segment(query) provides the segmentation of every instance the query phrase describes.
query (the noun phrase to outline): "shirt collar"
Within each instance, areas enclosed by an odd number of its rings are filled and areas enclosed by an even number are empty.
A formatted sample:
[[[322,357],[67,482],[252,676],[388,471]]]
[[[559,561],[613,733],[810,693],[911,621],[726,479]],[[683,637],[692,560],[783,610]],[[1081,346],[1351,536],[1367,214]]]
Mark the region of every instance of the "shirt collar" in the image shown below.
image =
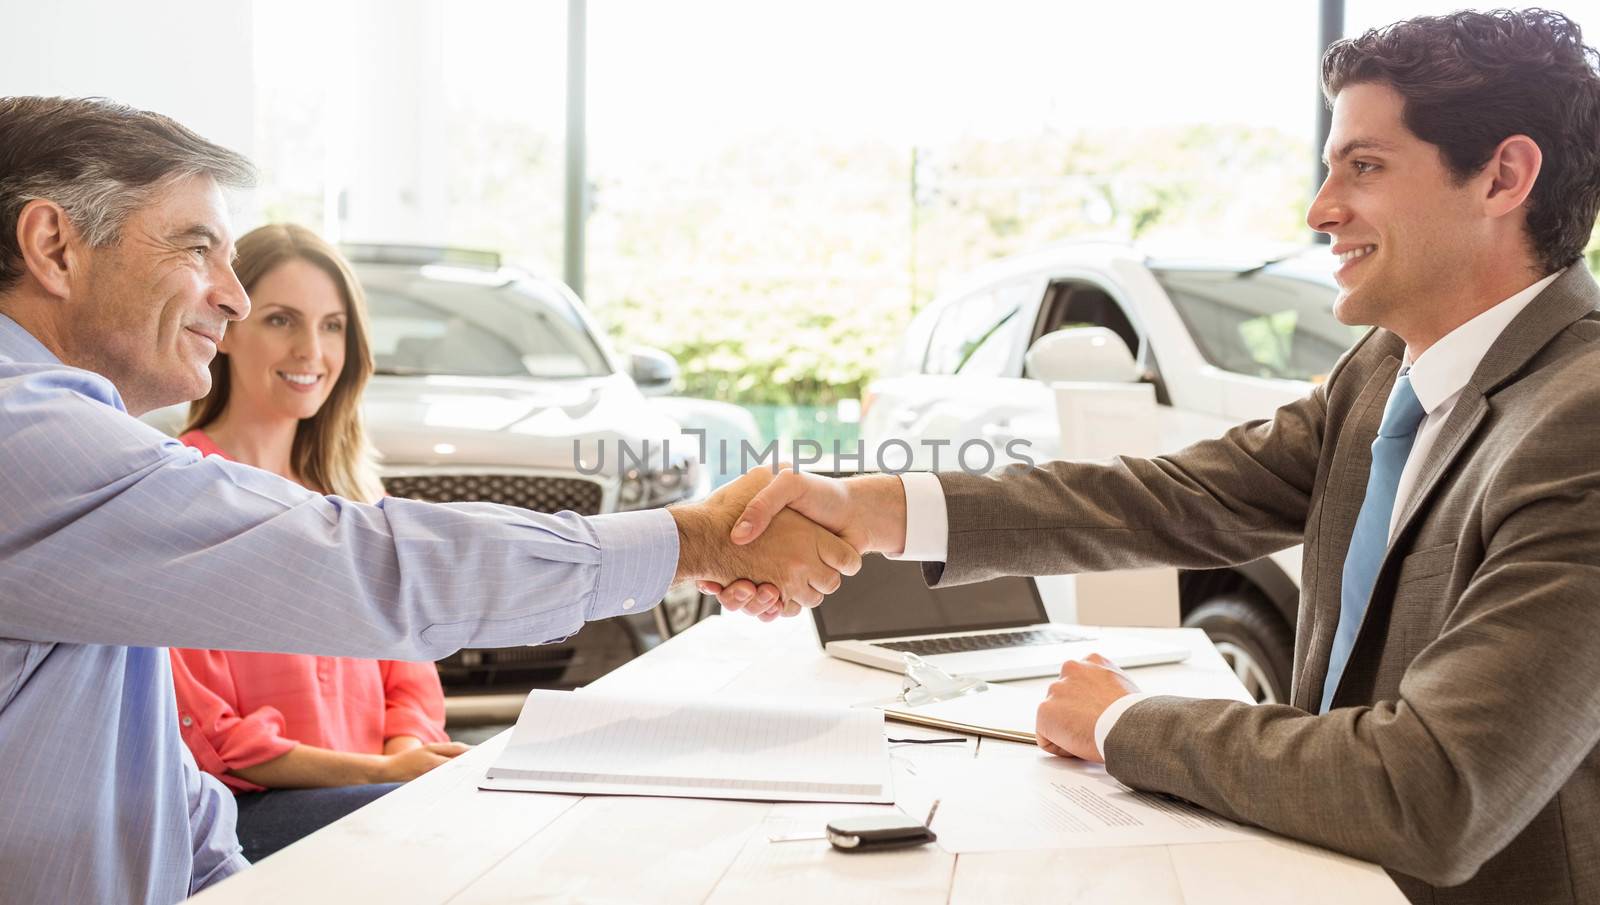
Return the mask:
[[[1411,385],[1425,411],[1431,413],[1464,388],[1486,353],[1513,319],[1564,271],[1558,271],[1543,278],[1456,328],[1437,341],[1413,362],[1408,362]]]
[[[59,359],[22,326],[8,316],[0,313],[0,359],[5,359],[16,363],[37,364],[60,364]]]

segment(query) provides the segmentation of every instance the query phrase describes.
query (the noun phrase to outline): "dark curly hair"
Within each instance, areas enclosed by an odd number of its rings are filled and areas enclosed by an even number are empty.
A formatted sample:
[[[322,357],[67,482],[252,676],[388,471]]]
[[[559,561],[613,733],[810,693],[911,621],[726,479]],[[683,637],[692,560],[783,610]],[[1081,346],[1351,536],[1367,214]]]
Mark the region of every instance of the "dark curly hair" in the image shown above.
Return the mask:
[[[1548,273],[1578,261],[1591,236],[1600,202],[1600,54],[1583,43],[1580,27],[1563,14],[1540,9],[1500,10],[1408,19],[1331,45],[1322,60],[1322,88],[1329,103],[1347,84],[1382,83],[1393,87],[1404,100],[1403,121],[1414,135],[1438,147],[1458,181],[1482,171],[1500,142],[1513,135],[1524,134],[1536,143],[1544,156],[1541,171],[1527,200],[1527,227],[1533,252]]]

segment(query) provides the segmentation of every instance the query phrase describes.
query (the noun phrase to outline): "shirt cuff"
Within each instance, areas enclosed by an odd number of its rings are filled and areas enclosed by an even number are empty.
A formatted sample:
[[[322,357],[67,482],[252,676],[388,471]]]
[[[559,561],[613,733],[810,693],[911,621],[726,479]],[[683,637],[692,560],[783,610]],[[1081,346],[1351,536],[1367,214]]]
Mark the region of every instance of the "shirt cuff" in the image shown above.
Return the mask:
[[[1148,693],[1130,693],[1118,699],[1108,706],[1097,719],[1094,730],[1094,738],[1096,749],[1103,762],[1105,758],[1105,743],[1115,723],[1132,706],[1152,696]]]
[[[679,538],[676,521],[665,508],[642,511],[591,516],[587,520],[598,541],[600,555],[598,579],[585,615],[585,620],[592,621],[648,610],[664,597],[676,573],[679,555]]]
[[[942,562],[946,560],[948,544],[948,517],[945,497],[937,475],[929,472],[905,472],[900,475],[905,495],[906,509],[905,545],[902,553],[886,557],[890,559],[930,562]]]

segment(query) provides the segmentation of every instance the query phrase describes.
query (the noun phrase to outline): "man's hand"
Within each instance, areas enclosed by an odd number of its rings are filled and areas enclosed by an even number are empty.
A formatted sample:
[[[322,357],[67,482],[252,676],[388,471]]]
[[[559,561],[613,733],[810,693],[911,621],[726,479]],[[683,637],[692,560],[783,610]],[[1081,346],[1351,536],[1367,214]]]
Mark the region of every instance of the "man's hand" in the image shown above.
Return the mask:
[[[749,602],[741,608],[766,620],[798,613],[803,606],[817,606],[824,595],[838,588],[842,575],[853,575],[860,567],[860,555],[853,546],[817,524],[793,512],[780,512],[769,521],[759,541],[736,546],[728,539],[734,525],[758,492],[774,483],[772,472],[757,467],[700,503],[670,508],[677,522],[680,536],[680,559],[676,580],[696,579],[721,587],[740,579],[762,582],[770,590],[763,600]]]
[[[899,554],[905,544],[905,497],[902,483],[895,475],[872,475],[842,480],[784,469],[762,488],[744,508],[730,536],[734,544],[747,545],[762,537],[786,509],[796,512],[841,537],[860,553],[875,552]],[[698,585],[702,592],[715,595],[728,610],[765,611],[779,595],[778,587],[741,580],[729,584],[703,580]]]
[[[901,481],[895,475],[876,475],[839,479],[784,468],[752,498],[745,507],[731,535],[734,544],[747,544],[760,537],[774,518],[787,507],[840,536],[860,552],[901,553],[905,540],[905,497]]]
[[[1053,754],[1077,757],[1101,764],[1103,759],[1095,743],[1095,727],[1100,716],[1115,700],[1140,690],[1127,676],[1109,660],[1098,654],[1091,654],[1087,659],[1066,661],[1063,665],[1060,679],[1050,686],[1045,700],[1037,709],[1036,734],[1038,746]]]

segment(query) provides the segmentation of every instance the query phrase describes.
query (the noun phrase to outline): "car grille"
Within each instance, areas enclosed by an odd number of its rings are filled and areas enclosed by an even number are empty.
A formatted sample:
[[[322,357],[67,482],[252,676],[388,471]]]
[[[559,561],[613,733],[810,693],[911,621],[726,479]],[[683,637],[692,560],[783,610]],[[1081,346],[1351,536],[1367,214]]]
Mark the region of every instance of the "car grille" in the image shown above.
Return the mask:
[[[572,688],[588,684],[627,662],[639,653],[642,639],[623,621],[634,617],[618,617],[588,624],[582,631],[563,642],[496,649],[469,649],[458,651],[436,662],[446,695],[525,693],[531,688]]]
[[[570,510],[586,516],[601,513],[603,493],[601,485],[593,480],[536,475],[492,474],[436,474],[387,476],[382,479],[388,495],[431,502],[493,502],[549,513]],[[436,661],[446,693],[459,694],[510,688],[523,693],[530,687],[571,687],[586,680],[579,674],[584,660],[605,659],[594,655],[585,658],[574,641],[530,647],[523,646],[500,649],[465,649]]]
[[[602,506],[602,486],[588,479],[516,474],[429,474],[419,475],[388,476],[382,480],[390,496],[434,502],[493,502],[549,513],[569,510],[585,515],[599,514]]]

